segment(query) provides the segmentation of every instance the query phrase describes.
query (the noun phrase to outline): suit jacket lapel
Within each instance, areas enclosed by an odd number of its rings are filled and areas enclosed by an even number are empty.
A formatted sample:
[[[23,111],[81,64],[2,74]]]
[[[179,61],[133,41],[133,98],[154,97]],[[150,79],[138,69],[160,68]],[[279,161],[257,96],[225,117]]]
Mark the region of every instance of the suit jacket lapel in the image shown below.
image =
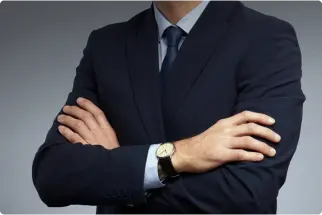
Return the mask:
[[[129,23],[132,29],[129,29],[129,35],[127,43],[127,54],[129,66],[130,79],[131,81],[137,107],[144,127],[147,133],[150,145],[156,141],[165,141],[163,126],[159,80],[158,44],[158,31],[153,12],[153,8],[151,7],[140,17],[133,18],[133,23]]]
[[[162,113],[160,90],[158,56],[158,28],[154,17],[153,6],[144,13],[134,18],[128,23],[127,56],[129,68],[129,73],[137,108],[148,137],[148,144],[170,140],[172,135],[168,136],[169,140],[165,136],[164,128],[171,128],[170,124],[176,112],[191,88],[203,70],[219,42],[228,28],[228,19],[234,8],[239,5],[235,2],[225,2],[211,1],[189,34],[182,46],[167,79],[166,96],[164,112]]]
[[[239,5],[234,2],[225,2],[211,1],[192,29],[183,44],[174,63],[166,81],[167,85],[166,92],[166,110],[164,114],[165,123],[170,122],[173,118],[179,106],[183,101],[185,97],[203,70],[203,69],[214,52],[216,47],[228,28],[228,18],[231,13],[234,6]]]

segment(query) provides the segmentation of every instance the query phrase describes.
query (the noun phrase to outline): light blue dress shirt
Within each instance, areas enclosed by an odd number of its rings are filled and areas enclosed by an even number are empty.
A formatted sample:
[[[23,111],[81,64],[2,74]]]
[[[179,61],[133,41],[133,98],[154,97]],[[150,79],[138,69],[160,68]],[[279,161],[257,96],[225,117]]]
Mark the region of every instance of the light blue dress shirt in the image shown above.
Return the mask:
[[[166,42],[162,37],[164,31],[170,26],[177,26],[181,28],[188,35],[190,31],[210,1],[203,1],[185,16],[175,25],[171,24],[163,15],[157,8],[155,3],[153,3],[155,18],[158,27],[159,37],[159,49],[158,47],[159,55],[159,68],[161,71],[161,66],[166,54],[167,50],[167,46]],[[159,188],[165,185],[160,181],[158,174],[158,167],[157,169],[158,160],[156,156],[156,150],[160,144],[154,144],[150,146],[148,153],[146,165],[145,169],[144,184],[144,189],[146,190]],[[179,48],[180,48],[185,38],[183,37],[179,44]]]

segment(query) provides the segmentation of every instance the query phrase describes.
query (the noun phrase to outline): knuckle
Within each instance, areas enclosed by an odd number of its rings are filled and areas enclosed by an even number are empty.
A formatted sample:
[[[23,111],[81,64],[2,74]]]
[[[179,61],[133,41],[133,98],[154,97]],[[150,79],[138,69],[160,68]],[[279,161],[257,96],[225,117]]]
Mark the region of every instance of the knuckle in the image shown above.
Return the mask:
[[[227,119],[221,119],[219,120],[218,120],[216,124],[220,126],[225,126],[227,123]]]
[[[225,120],[222,119],[218,120],[216,124],[219,125],[221,125],[225,122],[223,121]]]
[[[244,111],[241,113],[242,117],[247,118],[250,116],[250,111],[244,110],[246,111]]]
[[[65,136],[66,134],[66,129],[64,127],[60,127],[58,128],[61,134]]]
[[[74,133],[71,137],[71,141],[74,143],[80,142],[80,141],[77,135],[75,134]]]
[[[67,106],[69,107],[65,106],[64,108],[70,112],[76,111],[75,110],[75,106]]]
[[[271,129],[270,131],[270,129],[265,127],[261,127],[260,132],[261,130],[262,135],[268,138],[274,137],[274,131],[273,133]]]
[[[259,147],[261,151],[265,153],[266,155],[267,151],[268,153],[270,149],[269,148],[265,143],[261,142]]]
[[[222,124],[224,120],[225,119],[221,119],[217,121],[217,124]]]
[[[267,129],[267,133],[274,139],[279,136],[276,132],[268,128],[265,129]]]
[[[226,134],[230,134],[232,129],[229,127],[225,128],[224,127],[223,132]]]
[[[249,136],[247,136],[243,138],[241,144],[243,147],[249,147],[251,144],[253,140],[254,139]]]
[[[91,128],[91,132],[95,135],[97,135],[101,133],[101,130],[97,128]]]
[[[115,130],[113,129],[110,130],[111,134],[112,135],[116,136]]]
[[[257,125],[254,123],[248,123],[248,130],[252,132],[256,132],[257,130]]]
[[[259,119],[263,121],[267,121],[269,117],[268,116],[264,114],[260,114],[259,117]]]
[[[60,132],[63,136],[68,137],[70,136],[70,134],[68,130],[69,129],[62,128],[61,127]]]
[[[88,103],[88,99],[84,98],[81,100],[81,101],[83,105],[87,105]]]
[[[83,114],[83,118],[86,120],[90,120],[92,116],[90,113],[86,112],[84,113]]]
[[[100,111],[97,111],[96,115],[99,117],[105,117],[105,115],[103,111],[99,110]]]
[[[250,145],[251,144],[253,139],[249,136],[245,136],[243,139],[243,142],[242,143],[245,147]]]
[[[271,130],[267,128],[263,128],[263,132],[262,130],[263,135],[264,135],[268,138],[274,137],[274,135],[275,133]]]
[[[269,154],[271,150],[271,147],[269,145],[265,144],[265,150],[267,154]]]
[[[246,156],[244,151],[238,151],[237,154],[237,159],[239,160],[243,160],[247,157]]]
[[[75,126],[78,128],[80,128],[84,126],[84,125],[83,121],[79,120],[78,119],[75,123]]]

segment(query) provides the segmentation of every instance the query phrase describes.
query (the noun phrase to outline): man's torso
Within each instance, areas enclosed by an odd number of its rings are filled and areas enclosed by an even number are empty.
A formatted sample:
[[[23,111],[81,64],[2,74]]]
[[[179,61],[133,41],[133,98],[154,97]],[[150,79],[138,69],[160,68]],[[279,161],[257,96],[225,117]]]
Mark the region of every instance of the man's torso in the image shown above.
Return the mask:
[[[193,28],[183,44],[175,61],[167,81],[167,85],[165,107],[162,112],[159,81],[158,44],[156,24],[151,9],[146,10],[127,22],[107,26],[96,31],[92,48],[92,65],[94,69],[100,108],[104,111],[118,137],[120,145],[151,144],[182,139],[201,133],[219,120],[231,116],[239,98],[238,93],[242,88],[239,77],[239,72],[247,61],[244,57],[250,49],[254,49],[252,41],[261,34],[260,26],[266,23],[273,25],[277,20],[244,7],[240,2],[212,2]],[[99,213],[123,212],[107,207],[99,207]]]

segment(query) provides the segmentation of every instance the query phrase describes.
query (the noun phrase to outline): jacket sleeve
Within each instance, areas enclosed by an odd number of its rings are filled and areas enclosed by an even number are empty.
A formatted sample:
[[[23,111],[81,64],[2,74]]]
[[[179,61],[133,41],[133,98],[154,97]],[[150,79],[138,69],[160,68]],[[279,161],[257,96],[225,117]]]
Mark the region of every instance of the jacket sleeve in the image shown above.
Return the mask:
[[[255,163],[249,162],[235,162],[224,165],[212,171],[198,175],[188,174],[183,174],[173,181],[169,181],[165,188],[154,190],[143,210],[147,213],[237,213],[273,213],[272,210],[276,210],[276,200],[280,188],[285,182],[288,168],[297,146],[299,138],[302,118],[302,110],[305,97],[301,89],[301,55],[294,29],[290,24],[280,20],[265,26],[266,30],[263,30],[259,36],[251,42],[250,47],[244,56],[237,74],[238,97],[234,113],[238,113],[246,110],[268,114],[276,119],[276,123],[271,128],[282,136],[281,142],[276,145],[262,139],[277,150],[276,156],[272,158],[266,157],[263,161]],[[155,212],[155,208],[165,210]]]
[[[74,204],[87,205],[96,205],[139,204],[146,202],[143,186],[145,164],[149,145],[127,146],[122,147],[112,150],[107,150],[101,146],[83,145],[79,143],[72,144],[60,134],[57,128],[59,124],[56,117],[43,143],[39,148],[34,159],[32,169],[32,176],[33,182],[40,197],[45,204],[49,206],[66,206]],[[66,104],[71,105],[76,105],[76,99],[81,96],[89,99],[99,106],[98,101],[98,97],[91,57],[92,44],[94,39],[95,31],[90,34],[86,47],[83,52],[83,56],[76,70],[72,91],[68,96]],[[59,113],[63,113],[61,108]]]

